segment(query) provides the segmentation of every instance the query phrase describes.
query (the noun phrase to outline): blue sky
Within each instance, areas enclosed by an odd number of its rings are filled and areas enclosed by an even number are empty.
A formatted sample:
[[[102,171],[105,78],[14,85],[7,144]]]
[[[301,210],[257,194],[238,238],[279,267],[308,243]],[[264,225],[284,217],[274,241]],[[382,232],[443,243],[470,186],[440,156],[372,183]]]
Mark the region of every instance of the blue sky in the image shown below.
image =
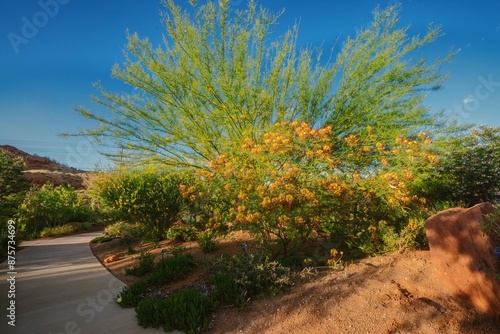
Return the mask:
[[[109,0],[105,1],[89,0],[19,0],[0,2],[0,145],[13,145],[30,153],[48,157],[77,168],[92,169],[99,163],[106,164],[98,154],[98,148],[91,145],[83,138],[62,139],[58,134],[64,132],[75,132],[83,128],[94,128],[96,124],[83,118],[73,110],[79,106],[85,106],[94,111],[100,111],[89,99],[96,92],[91,84],[99,80],[108,90],[121,91],[125,86],[110,77],[111,68],[114,63],[122,63],[126,29],[159,44],[163,31],[159,13],[163,9],[160,0]],[[444,55],[452,48],[460,51],[452,63],[443,66],[442,72],[451,75],[441,91],[430,95],[425,101],[434,110],[445,110],[450,117],[457,116],[464,122],[482,123],[493,126],[500,126],[500,0],[466,0],[402,0],[400,26],[411,25],[409,34],[424,34],[429,22],[442,25],[445,36],[414,56],[423,56],[431,60]],[[323,45],[328,51],[337,41],[336,50],[340,49],[343,40],[370,21],[373,9],[378,5],[384,7],[398,2],[394,0],[259,0],[260,4],[274,11],[286,9],[279,22],[278,32],[283,31],[300,19],[300,44],[316,46]],[[231,0],[231,6],[243,8],[248,0]],[[176,0],[183,6],[189,6],[187,0]]]

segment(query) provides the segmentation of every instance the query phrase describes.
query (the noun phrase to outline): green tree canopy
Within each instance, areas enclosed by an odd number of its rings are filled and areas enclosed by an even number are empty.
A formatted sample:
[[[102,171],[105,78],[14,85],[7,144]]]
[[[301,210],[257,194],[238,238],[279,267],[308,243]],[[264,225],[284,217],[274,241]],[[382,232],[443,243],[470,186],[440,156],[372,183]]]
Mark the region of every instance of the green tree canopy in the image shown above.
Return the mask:
[[[23,177],[22,172],[25,167],[25,163],[23,159],[15,156],[7,151],[0,148],[0,228],[0,232],[6,232],[7,221],[14,218],[17,208],[22,201],[29,188],[29,182]]]
[[[100,142],[111,141],[115,147],[125,151],[132,161],[158,162],[165,165],[206,167],[208,161],[247,138],[257,139],[269,126],[277,122],[299,120],[315,126],[330,125],[334,128],[333,140],[343,143],[342,139],[371,125],[377,130],[377,136],[394,139],[396,132],[405,136],[437,121],[421,103],[428,90],[437,90],[445,78],[437,72],[442,59],[428,66],[424,59],[412,62],[408,57],[412,52],[435,40],[441,33],[439,28],[430,28],[424,36],[407,37],[407,28],[398,29],[396,7],[375,10],[373,23],[354,37],[347,40],[334,63],[322,63],[322,50],[298,49],[298,27],[294,26],[281,37],[275,37],[274,30],[281,13],[273,14],[250,1],[247,9],[239,11],[230,8],[229,0],[209,1],[203,5],[194,4],[194,14],[184,11],[171,0],[164,0],[166,11],[163,18],[166,31],[162,47],[154,48],[147,38],[142,39],[136,34],[128,35],[125,64],[114,66],[112,73],[114,77],[136,88],[136,94],[113,93],[98,85],[101,97],[94,97],[94,101],[112,111],[113,117],[101,116],[84,108],[76,109],[84,117],[98,121],[101,127],[80,132]]]
[[[469,206],[480,202],[491,201],[500,196],[500,127],[491,127],[481,126],[476,129],[473,129],[469,135],[464,137],[456,138],[450,143],[450,150],[448,154],[443,156],[440,171],[440,177],[445,181],[443,185],[449,189],[448,193],[452,200],[458,200]]]

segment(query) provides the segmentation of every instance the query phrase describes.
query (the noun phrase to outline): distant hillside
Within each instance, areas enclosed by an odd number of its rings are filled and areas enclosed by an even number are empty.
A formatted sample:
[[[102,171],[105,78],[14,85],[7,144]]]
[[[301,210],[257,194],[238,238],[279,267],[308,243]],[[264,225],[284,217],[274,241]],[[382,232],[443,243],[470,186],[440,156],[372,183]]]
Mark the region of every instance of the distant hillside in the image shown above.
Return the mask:
[[[32,185],[42,185],[47,182],[51,182],[55,185],[69,184],[76,189],[82,189],[86,188],[87,183],[89,176],[87,172],[79,170],[75,168],[64,166],[56,162],[46,158],[32,155],[9,145],[0,145],[0,150],[4,151],[21,158],[25,161],[26,165],[23,175]]]

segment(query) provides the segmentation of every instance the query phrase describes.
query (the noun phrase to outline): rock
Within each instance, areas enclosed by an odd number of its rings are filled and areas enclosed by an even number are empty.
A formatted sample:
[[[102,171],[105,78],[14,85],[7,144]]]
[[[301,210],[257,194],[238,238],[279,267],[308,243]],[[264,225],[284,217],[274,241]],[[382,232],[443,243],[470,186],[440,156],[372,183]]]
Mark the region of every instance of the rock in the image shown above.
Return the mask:
[[[480,222],[485,220],[484,215],[495,212],[494,207],[489,203],[482,203],[468,209],[456,208],[440,212],[426,220],[425,229],[429,244],[432,264],[441,279],[443,285],[452,295],[462,298],[477,309],[494,317],[500,317],[500,286],[494,277],[499,273],[499,260],[494,254],[494,246],[491,239],[481,231]]]
[[[121,259],[120,255],[116,254],[111,256],[110,256],[104,259],[104,263],[110,263],[115,262]]]

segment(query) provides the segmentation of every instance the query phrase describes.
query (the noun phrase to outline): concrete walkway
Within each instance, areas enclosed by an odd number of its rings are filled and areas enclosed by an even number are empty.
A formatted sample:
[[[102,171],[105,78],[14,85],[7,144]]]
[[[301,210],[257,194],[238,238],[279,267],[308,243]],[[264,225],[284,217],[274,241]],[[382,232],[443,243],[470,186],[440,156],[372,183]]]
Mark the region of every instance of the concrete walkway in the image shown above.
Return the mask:
[[[124,333],[164,333],[162,329],[144,328],[137,325],[134,309],[122,309],[113,301],[124,284],[112,275],[99,263],[90,250],[89,241],[101,233],[95,232],[47,240],[39,240],[21,243],[26,248],[16,253],[15,275],[11,275],[6,261],[1,264],[0,299],[1,316],[0,321],[0,333],[34,334],[39,333],[47,334]],[[12,320],[7,317],[11,311],[7,310],[13,300],[15,303],[15,328],[7,323]],[[15,276],[15,286],[10,283],[8,278]],[[15,296],[11,293],[15,290]]]

